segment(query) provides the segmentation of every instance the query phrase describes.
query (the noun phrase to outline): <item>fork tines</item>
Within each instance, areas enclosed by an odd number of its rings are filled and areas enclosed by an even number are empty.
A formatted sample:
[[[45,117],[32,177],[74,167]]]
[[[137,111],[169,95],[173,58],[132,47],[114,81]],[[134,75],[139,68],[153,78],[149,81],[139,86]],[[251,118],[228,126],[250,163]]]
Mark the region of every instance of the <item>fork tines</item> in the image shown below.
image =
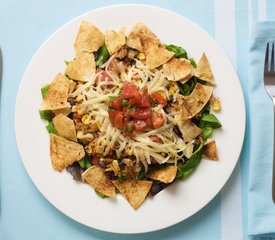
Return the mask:
[[[274,72],[274,42],[268,42],[266,47],[265,62],[265,69],[263,70],[267,71],[271,71],[273,70]],[[272,45],[271,52],[271,58],[270,56],[270,52],[269,47],[271,45]]]

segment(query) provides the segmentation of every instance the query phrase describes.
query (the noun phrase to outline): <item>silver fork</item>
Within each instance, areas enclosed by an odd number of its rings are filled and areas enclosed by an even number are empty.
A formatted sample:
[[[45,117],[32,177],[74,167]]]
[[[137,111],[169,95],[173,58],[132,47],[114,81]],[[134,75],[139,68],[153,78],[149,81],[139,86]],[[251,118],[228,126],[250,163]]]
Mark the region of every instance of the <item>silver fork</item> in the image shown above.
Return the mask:
[[[275,75],[274,56],[274,43],[273,43],[268,42],[266,48],[265,60],[264,67],[264,85],[267,92],[271,98],[273,102],[274,106],[274,115],[275,113]],[[272,182],[272,199],[275,204],[275,156],[274,152],[275,144],[275,125],[274,127],[274,133],[273,152],[273,163]],[[271,58],[270,55],[270,45],[272,45],[271,54]],[[274,123],[274,118],[273,121]]]

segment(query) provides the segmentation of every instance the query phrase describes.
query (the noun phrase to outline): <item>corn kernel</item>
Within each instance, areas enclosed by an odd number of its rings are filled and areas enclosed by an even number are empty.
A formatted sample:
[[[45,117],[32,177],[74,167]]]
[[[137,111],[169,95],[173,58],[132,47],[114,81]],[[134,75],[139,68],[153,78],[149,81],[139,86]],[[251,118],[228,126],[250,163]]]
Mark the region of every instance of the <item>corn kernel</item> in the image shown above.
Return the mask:
[[[107,144],[106,140],[104,138],[101,142],[102,147],[103,146],[106,146]]]
[[[129,155],[127,156],[132,156],[133,155],[133,151],[132,150],[128,150],[127,154]]]
[[[162,152],[161,154],[164,158],[166,155],[166,154]]]
[[[141,53],[138,54],[138,59],[142,61],[143,61],[147,58],[145,58],[145,54],[141,52]]]
[[[175,93],[175,89],[173,85],[171,88],[170,86],[168,93],[170,94],[174,94]]]
[[[82,95],[78,95],[76,99],[77,102],[80,102],[82,99],[83,101],[83,99]]]
[[[117,160],[113,160],[112,163],[112,168],[114,171],[115,172],[119,172],[120,170],[120,168]]]
[[[87,121],[88,116],[86,113],[81,119],[82,123],[85,123],[86,119]]]
[[[85,112],[83,110],[79,109],[78,111],[77,109],[77,113],[80,115],[83,115]]]
[[[172,153],[169,154],[170,158],[175,158],[175,155]]]
[[[215,98],[213,104],[212,105],[212,109],[217,112],[219,112],[221,110],[221,106],[219,98]]]

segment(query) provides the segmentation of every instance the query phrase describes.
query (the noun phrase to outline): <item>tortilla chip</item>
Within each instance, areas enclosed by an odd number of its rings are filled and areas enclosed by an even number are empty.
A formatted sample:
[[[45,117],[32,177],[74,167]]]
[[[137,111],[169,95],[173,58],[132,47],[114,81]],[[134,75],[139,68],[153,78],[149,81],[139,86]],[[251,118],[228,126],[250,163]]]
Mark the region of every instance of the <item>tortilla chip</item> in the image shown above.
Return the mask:
[[[212,72],[211,67],[207,58],[204,52],[203,54],[197,65],[196,71],[195,72],[195,76],[198,77],[198,78],[210,83],[215,84],[215,80]]]
[[[185,59],[172,58],[171,60],[163,65],[163,72],[166,76],[168,80],[173,81],[179,81],[182,83],[184,83],[190,79],[193,75],[193,67],[189,60]]]
[[[105,174],[105,170],[100,167],[95,165],[88,169],[82,174],[83,178],[87,181],[89,185],[99,192],[109,197],[114,198],[116,197],[115,188],[115,187]]]
[[[100,30],[94,25],[86,21],[82,21],[75,41],[74,46],[77,55],[81,53],[82,52],[91,52],[89,53],[96,52],[104,43],[104,36]]]
[[[138,50],[141,52],[143,52],[143,48],[140,37],[142,36],[140,35],[144,35],[148,37],[157,44],[161,43],[160,42],[159,38],[146,26],[142,23],[138,22],[140,23],[136,23],[136,24],[132,29],[128,36],[126,43],[126,45],[130,47],[131,48]]]
[[[146,58],[146,66],[147,66],[151,69],[152,69],[156,68],[169,61],[174,55],[174,53],[170,51],[169,51],[162,46],[160,46],[149,37],[144,35],[145,36],[142,35],[140,39],[141,39],[141,41]]]
[[[50,134],[50,151],[51,161],[52,165],[55,170],[60,171],[74,163],[74,162],[79,160],[85,156],[85,152],[83,146],[77,143],[67,140],[66,139],[56,135],[52,134]]]
[[[111,31],[106,31],[105,38],[105,42],[108,50],[111,55],[112,55],[118,51],[119,50],[120,50],[123,45],[125,45],[126,40],[125,39],[125,27],[123,27],[119,32]]]
[[[69,93],[72,93],[74,91],[76,84],[76,82],[72,80],[69,80],[70,85],[69,86]]]
[[[95,74],[96,66],[95,62],[94,55],[86,52],[82,52],[84,53],[80,53],[76,58],[76,59],[70,62],[69,63],[66,69],[66,72],[71,79],[77,80],[86,82],[90,80],[93,76]]]
[[[146,65],[151,69],[157,68],[158,67],[170,60],[173,56],[175,54],[169,51],[164,48],[157,47],[153,47],[148,50],[148,51],[146,55]]]
[[[186,120],[188,121],[183,121],[179,123],[179,128],[182,134],[183,139],[185,142],[189,142],[191,141],[202,133],[202,129],[196,126],[191,120]]]
[[[69,80],[66,77],[59,73],[54,79],[50,85],[50,86],[44,98],[42,103],[41,110],[55,110],[59,109],[70,108],[70,104],[67,101],[70,84]]]
[[[218,156],[215,140],[213,140],[204,145],[203,156],[203,158],[210,160],[218,160]]]
[[[53,123],[59,135],[60,136],[68,140],[73,141],[77,141],[75,124],[73,120],[62,114],[59,114],[53,118]]]
[[[120,182],[116,180],[112,181],[112,182],[115,186],[120,192],[123,196],[131,205],[134,209],[136,209],[142,204],[149,192],[152,185],[152,181],[139,180],[133,179],[127,179],[126,181]]]
[[[176,176],[177,172],[177,166],[170,166],[150,172],[147,174],[145,175],[151,179],[160,181],[167,184],[173,182]]]
[[[176,110],[180,112],[181,118],[182,121],[186,121],[186,120],[191,118],[201,111],[206,104],[209,100],[211,96],[213,91],[213,87],[208,86],[198,83],[197,83],[194,89],[190,95],[186,96],[178,95],[176,103],[172,104],[172,105]]]
[[[62,114],[66,116],[69,115],[70,111],[71,113],[71,107],[66,107],[68,108],[56,109],[58,110],[53,110],[53,112],[55,116],[59,114]]]

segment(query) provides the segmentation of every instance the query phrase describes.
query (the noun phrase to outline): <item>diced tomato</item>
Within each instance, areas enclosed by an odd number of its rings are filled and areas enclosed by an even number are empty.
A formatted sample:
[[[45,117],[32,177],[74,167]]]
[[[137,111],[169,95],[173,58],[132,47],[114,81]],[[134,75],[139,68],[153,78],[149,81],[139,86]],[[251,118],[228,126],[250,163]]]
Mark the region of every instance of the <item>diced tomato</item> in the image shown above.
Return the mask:
[[[97,69],[96,73],[97,72],[101,72],[98,76],[95,81],[98,83],[101,82],[112,82],[112,79],[110,75],[105,71],[101,69]],[[107,89],[108,88],[111,88],[115,85],[111,84],[106,84]]]
[[[117,65],[118,61],[115,59],[113,59],[109,65],[108,70],[108,71],[112,72],[117,75],[119,75],[119,73],[120,73],[118,68]]]
[[[95,155],[95,156],[92,157],[92,164],[95,165],[99,165],[99,163],[100,157]]]
[[[129,99],[134,97],[138,97],[140,94],[138,88],[129,82],[126,81],[124,84],[123,88],[122,89],[122,94],[125,99]]]
[[[129,110],[128,109],[127,107],[122,107],[122,110],[120,110],[124,113],[125,113]]]
[[[150,98],[149,100],[148,90],[146,90],[148,89],[144,90],[142,94],[141,107],[150,107],[151,105]]]
[[[73,114],[73,119],[76,119],[81,120],[83,116],[84,115],[81,115],[76,112]]]
[[[142,96],[139,92],[137,95],[130,98],[128,102],[129,104],[129,105],[133,106],[137,105],[141,105],[142,101]]]
[[[101,69],[99,70],[97,70],[97,72],[101,72],[98,76],[95,81],[98,82],[110,81],[111,80],[111,76],[105,71]]]
[[[119,97],[114,100],[110,102],[110,106],[115,109],[118,110],[120,110],[122,107],[121,102],[122,104],[123,98],[121,97]]]
[[[153,127],[152,118],[147,118],[149,119],[146,119],[147,126],[151,128]]]
[[[160,127],[164,124],[164,118],[162,114],[160,113],[153,113],[152,116],[152,123],[154,128],[156,129]]]
[[[154,101],[164,106],[167,104],[167,100],[160,94],[155,92],[156,93],[152,93],[152,97]]]
[[[110,120],[113,126],[117,128],[122,129],[123,127],[123,112],[118,111],[114,111],[110,110],[108,112]]]
[[[136,120],[134,123],[134,129],[137,131],[144,131],[144,130],[147,126],[146,121],[142,120]]]
[[[151,109],[149,108],[145,108],[143,109],[138,109],[135,111],[133,111],[130,113],[133,118],[136,119],[141,120],[145,120],[151,118],[152,114]]]
[[[136,135],[135,132],[125,132],[124,135],[128,137],[133,139]]]

